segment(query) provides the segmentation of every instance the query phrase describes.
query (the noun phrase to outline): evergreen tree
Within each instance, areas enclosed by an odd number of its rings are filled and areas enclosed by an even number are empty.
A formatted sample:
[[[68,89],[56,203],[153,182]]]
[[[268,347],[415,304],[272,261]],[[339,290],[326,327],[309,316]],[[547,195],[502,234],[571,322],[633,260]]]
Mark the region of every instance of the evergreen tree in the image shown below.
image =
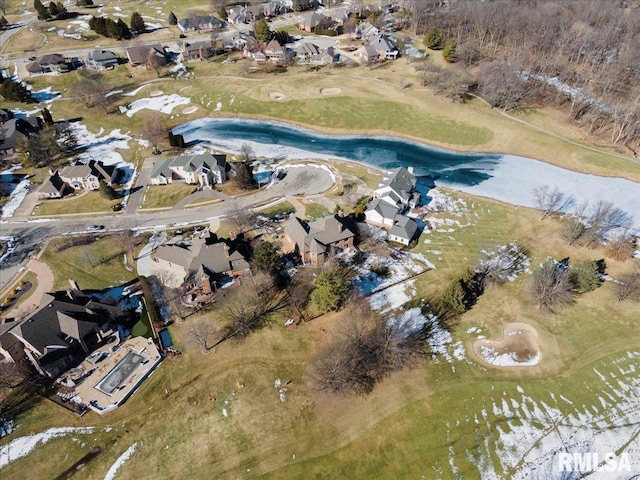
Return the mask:
[[[435,27],[431,27],[426,33],[424,37],[423,42],[425,46],[431,49],[438,49],[442,47],[442,42],[443,40],[442,35],[439,29]]]
[[[132,34],[131,31],[127,25],[122,19],[118,19],[116,23],[116,30],[117,34],[115,37],[117,40],[130,39],[132,38]]]
[[[171,25],[177,25],[178,20],[176,16],[173,11],[171,11],[168,18],[168,23]]]
[[[34,0],[34,9],[36,10],[37,14],[39,20],[48,20],[52,17],[51,16],[48,9],[44,6],[40,0]]]
[[[455,315],[459,315],[463,313],[468,309],[465,300],[466,295],[459,279],[455,279],[442,294],[440,298],[440,302],[444,308]]]
[[[257,269],[273,276],[277,276],[284,266],[283,260],[276,247],[272,242],[264,241],[254,250],[252,260],[253,265]]]
[[[146,31],[146,26],[144,21],[141,15],[137,12],[133,12],[130,22],[131,27],[131,31],[136,34],[142,33]]]
[[[350,281],[345,271],[341,268],[334,268],[320,273],[314,282],[314,289],[311,294],[311,300],[321,313],[339,309],[347,297],[350,289]]]
[[[48,6],[48,11],[51,17],[57,17],[60,13],[56,4],[57,3],[51,2],[50,2]]]
[[[598,264],[596,261],[584,261],[577,263],[570,268],[569,275],[569,280],[572,286],[580,293],[584,293],[592,291],[599,287],[602,282],[600,275]]]
[[[255,37],[258,42],[267,42],[270,36],[271,32],[270,32],[268,24],[265,19],[261,19],[256,23],[255,30]]]
[[[175,135],[175,142],[177,147],[182,149],[186,148],[184,139],[183,135],[179,134],[180,135]]]
[[[449,63],[453,63],[457,60],[456,45],[456,41],[453,39],[448,39],[442,51],[442,55],[444,60]]]
[[[42,113],[42,117],[45,124],[48,125],[53,125],[54,123],[52,116],[50,112],[47,108],[44,108],[41,113]]]
[[[219,18],[225,21],[229,20],[228,19],[228,13],[225,7],[223,6],[221,6],[218,12],[218,14]]]
[[[32,96],[31,92],[20,82],[16,82],[6,79],[0,85],[0,94],[5,100],[10,101],[16,101],[26,103],[32,103],[35,101]]]
[[[8,22],[4,16],[1,16],[0,19],[0,29],[1,29],[5,28],[8,24]]]
[[[76,6],[85,7],[89,6],[93,6],[93,1],[91,0],[77,0],[76,2]]]
[[[99,184],[99,190],[100,196],[109,200],[114,200],[120,197],[119,196],[115,189],[108,184],[102,179]]]

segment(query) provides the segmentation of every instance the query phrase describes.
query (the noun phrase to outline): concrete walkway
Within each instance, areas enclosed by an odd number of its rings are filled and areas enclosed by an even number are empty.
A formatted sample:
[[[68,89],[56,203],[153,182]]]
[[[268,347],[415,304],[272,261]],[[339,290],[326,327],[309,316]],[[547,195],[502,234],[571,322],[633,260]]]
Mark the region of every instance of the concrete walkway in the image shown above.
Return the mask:
[[[37,286],[31,295],[22,303],[8,312],[9,316],[13,317],[17,320],[21,320],[31,313],[36,310],[41,303],[45,293],[53,291],[54,275],[48,265],[32,257],[27,263],[26,268],[37,276]]]

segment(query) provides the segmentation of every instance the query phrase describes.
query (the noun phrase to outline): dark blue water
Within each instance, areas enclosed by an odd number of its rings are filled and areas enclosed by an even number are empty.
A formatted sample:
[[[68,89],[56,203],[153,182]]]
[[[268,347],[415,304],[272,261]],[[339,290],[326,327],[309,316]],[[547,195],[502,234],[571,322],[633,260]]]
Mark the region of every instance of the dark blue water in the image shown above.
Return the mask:
[[[414,166],[416,176],[427,176],[444,183],[474,186],[492,177],[491,171],[500,164],[502,156],[498,154],[482,153],[458,153],[435,148],[419,143],[388,136],[338,135],[326,135],[314,131],[276,122],[242,119],[205,118],[186,123],[173,129],[174,134],[182,134],[187,143],[218,140],[222,145],[227,141],[236,144],[246,141],[312,151],[318,154],[348,159],[368,164],[380,168],[389,169],[401,166]]]

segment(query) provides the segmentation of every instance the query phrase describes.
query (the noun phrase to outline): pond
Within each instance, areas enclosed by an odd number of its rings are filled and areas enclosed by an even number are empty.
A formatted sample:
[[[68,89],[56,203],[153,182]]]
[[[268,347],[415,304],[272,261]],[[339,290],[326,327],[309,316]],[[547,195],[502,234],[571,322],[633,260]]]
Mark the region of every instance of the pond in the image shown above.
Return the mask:
[[[609,201],[633,216],[636,228],[640,225],[640,184],[621,178],[597,176],[575,172],[526,157],[493,153],[463,153],[446,150],[392,136],[329,135],[279,122],[232,118],[203,118],[183,124],[173,129],[174,134],[182,134],[186,142],[194,142],[214,149],[238,153],[243,144],[249,144],[257,155],[273,159],[342,159],[360,162],[381,169],[413,166],[416,175],[440,185],[516,205],[534,206],[533,188],[540,186],[558,187],[578,203],[602,200]]]

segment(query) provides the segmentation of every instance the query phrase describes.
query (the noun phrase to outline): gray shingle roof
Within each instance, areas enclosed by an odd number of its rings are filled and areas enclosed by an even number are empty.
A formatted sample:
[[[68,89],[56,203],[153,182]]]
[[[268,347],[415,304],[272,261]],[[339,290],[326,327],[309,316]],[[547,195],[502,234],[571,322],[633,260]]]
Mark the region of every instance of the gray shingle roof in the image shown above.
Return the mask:
[[[404,215],[399,214],[395,216],[395,220],[394,225],[391,230],[389,234],[406,239],[407,241],[411,241],[413,239],[419,228],[417,222],[412,218],[408,217]]]

